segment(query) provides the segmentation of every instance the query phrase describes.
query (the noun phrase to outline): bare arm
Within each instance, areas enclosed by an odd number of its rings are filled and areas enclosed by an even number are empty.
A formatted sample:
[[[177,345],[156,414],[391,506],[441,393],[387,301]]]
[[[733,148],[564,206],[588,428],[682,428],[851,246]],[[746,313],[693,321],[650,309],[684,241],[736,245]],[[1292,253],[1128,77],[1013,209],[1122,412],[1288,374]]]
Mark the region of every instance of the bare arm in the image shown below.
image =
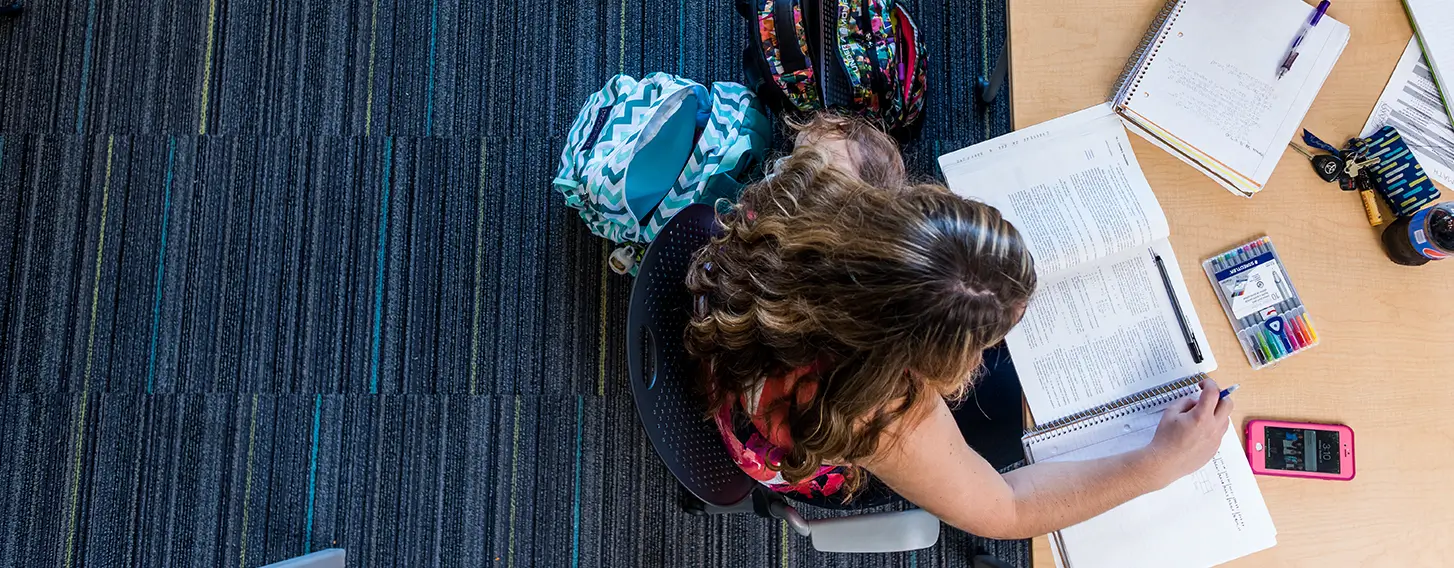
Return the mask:
[[[864,466],[904,497],[952,525],[973,534],[994,538],[1026,538],[1065,528],[1095,516],[1133,498],[1161,488],[1206,463],[1216,451],[1231,410],[1230,400],[1218,401],[1216,384],[1207,380],[1201,400],[1182,399],[1168,408],[1153,442],[1145,448],[1096,460],[1034,464],[1001,476],[964,442],[952,414],[942,400],[934,399],[923,420],[888,434],[900,437]]]

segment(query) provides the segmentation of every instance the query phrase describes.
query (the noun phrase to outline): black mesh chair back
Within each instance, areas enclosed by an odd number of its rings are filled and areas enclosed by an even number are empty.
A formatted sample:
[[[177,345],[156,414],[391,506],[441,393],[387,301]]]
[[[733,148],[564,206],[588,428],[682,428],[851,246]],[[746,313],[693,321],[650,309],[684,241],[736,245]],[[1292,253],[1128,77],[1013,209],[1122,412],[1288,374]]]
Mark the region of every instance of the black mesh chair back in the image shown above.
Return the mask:
[[[815,59],[815,67],[822,85],[825,104],[831,108],[852,108],[854,101],[853,88],[847,75],[847,69],[838,50],[830,47],[837,45],[838,13],[836,2],[824,2],[824,7],[820,10],[821,22],[818,28],[822,40],[817,42],[820,47],[820,58]]]
[[[706,417],[706,402],[695,386],[698,369],[688,360],[682,341],[694,302],[685,286],[685,276],[694,254],[709,242],[717,228],[713,207],[698,203],[679,212],[650,245],[638,269],[627,320],[628,378],[640,420],[657,454],[686,490],[701,501],[683,508],[698,514],[752,513],[786,521],[793,531],[810,539],[815,549],[827,552],[867,553],[915,550],[932,546],[939,540],[940,520],[920,509],[863,514],[806,521],[785,499],[770,490],[757,490],[761,485],[742,471],[730,457],[715,424]]]
[[[685,488],[706,503],[722,506],[738,503],[750,494],[757,483],[737,466],[731,458],[715,425],[706,419],[707,403],[695,387],[697,368],[689,362],[683,346],[683,337],[693,303],[684,281],[694,253],[708,243],[716,230],[714,208],[698,203],[681,211],[668,223],[647,250],[632,291],[627,323],[629,381],[641,422],[658,455]]]

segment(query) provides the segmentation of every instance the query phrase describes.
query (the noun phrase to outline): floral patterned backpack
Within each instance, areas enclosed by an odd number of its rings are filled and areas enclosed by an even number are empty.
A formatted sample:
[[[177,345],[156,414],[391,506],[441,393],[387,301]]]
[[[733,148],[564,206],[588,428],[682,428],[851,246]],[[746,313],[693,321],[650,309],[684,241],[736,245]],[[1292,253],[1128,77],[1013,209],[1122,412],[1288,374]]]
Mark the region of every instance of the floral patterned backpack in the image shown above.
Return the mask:
[[[927,54],[922,39],[907,12],[894,0],[737,0],[737,9],[749,22],[749,44],[743,60],[751,84],[770,107],[783,112],[803,112],[826,108],[843,108],[875,121],[900,139],[909,137],[921,119],[926,91],[925,68]]]

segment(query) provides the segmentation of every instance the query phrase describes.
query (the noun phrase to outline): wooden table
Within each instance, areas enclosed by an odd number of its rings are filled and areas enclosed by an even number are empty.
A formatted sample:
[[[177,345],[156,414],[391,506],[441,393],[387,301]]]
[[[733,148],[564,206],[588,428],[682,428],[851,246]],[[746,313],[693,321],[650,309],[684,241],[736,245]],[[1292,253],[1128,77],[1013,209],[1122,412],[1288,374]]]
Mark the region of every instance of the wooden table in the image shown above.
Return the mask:
[[[1220,366],[1213,376],[1222,384],[1241,383],[1234,420],[1239,425],[1255,417],[1348,424],[1356,433],[1357,477],[1349,483],[1259,476],[1259,483],[1279,532],[1277,547],[1234,562],[1232,566],[1444,566],[1454,563],[1454,321],[1454,260],[1409,269],[1387,261],[1354,193],[1343,193],[1317,179],[1304,158],[1289,149],[1262,193],[1251,199],[1238,198],[1191,168],[1133,134],[1133,147],[1171,223],[1171,240]],[[1163,0],[1010,0],[1011,85],[1015,126],[1027,126],[1102,102]],[[1319,328],[1322,344],[1271,369],[1253,372],[1247,363],[1208,283],[1198,261],[1263,233],[1272,237]],[[1412,33],[1398,0],[1336,0],[1328,14],[1352,27],[1352,39],[1303,124],[1327,139],[1347,139],[1362,127]],[[1045,537],[1035,539],[1035,566],[1054,566]]]

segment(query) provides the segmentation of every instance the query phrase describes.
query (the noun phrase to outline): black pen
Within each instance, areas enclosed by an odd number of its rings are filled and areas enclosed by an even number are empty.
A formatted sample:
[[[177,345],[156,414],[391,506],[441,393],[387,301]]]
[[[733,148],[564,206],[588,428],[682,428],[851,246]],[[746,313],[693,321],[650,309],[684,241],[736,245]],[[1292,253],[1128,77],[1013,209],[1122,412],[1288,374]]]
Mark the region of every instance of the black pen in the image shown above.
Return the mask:
[[[1186,341],[1194,363],[1199,364],[1203,362],[1203,357],[1196,340],[1181,308],[1162,258],[1154,251],[1150,251],[1159,271],[1176,317]]]

